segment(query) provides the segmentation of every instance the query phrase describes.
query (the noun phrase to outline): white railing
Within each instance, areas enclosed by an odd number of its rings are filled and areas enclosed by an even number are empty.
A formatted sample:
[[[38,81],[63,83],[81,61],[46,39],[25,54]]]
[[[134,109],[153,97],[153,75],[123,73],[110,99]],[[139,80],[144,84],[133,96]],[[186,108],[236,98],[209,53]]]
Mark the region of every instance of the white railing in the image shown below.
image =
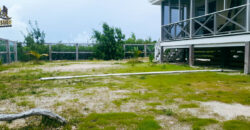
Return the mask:
[[[230,35],[238,33],[244,33],[248,32],[247,28],[249,23],[247,19],[247,6],[249,5],[245,4],[247,5],[242,5],[237,7],[231,8],[200,16],[173,23],[165,25],[162,26],[162,41],[181,40],[185,39],[198,38],[216,36],[226,35]],[[189,25],[192,24],[191,26]]]

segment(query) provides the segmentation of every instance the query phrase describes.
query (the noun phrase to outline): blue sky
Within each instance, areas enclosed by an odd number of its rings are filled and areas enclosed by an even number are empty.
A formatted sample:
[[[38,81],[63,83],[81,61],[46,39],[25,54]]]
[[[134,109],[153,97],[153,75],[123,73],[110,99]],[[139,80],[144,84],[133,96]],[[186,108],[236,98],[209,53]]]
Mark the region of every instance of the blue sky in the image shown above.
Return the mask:
[[[40,28],[45,31],[46,35],[46,42],[57,42],[61,41],[66,42],[86,42],[90,41],[93,29],[101,30],[101,26],[103,22],[107,22],[110,26],[120,27],[126,35],[126,37],[130,36],[131,32],[134,32],[138,38],[145,38],[152,37],[152,39],[157,40],[160,38],[160,7],[158,6],[151,5],[148,0],[1,0],[0,5],[6,5],[9,9],[9,16],[13,18],[13,28],[0,28],[0,38],[7,38],[13,40],[23,41],[23,36],[21,32],[26,33],[27,25],[29,20],[33,21],[37,20]]]

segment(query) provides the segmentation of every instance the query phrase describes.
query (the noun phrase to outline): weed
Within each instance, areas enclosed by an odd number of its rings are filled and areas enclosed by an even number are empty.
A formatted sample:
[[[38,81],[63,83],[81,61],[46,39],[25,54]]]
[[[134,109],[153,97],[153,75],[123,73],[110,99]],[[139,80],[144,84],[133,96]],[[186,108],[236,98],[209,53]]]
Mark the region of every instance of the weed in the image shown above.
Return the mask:
[[[168,116],[170,116],[174,115],[174,111],[173,113],[172,109],[164,109],[163,112]]]
[[[35,108],[35,106],[34,102],[28,101],[22,101],[15,104],[17,104],[19,106],[32,108]]]
[[[112,103],[113,103],[118,107],[119,107],[124,103],[128,102],[130,99],[128,98],[122,98],[124,99],[120,99],[112,101]]]

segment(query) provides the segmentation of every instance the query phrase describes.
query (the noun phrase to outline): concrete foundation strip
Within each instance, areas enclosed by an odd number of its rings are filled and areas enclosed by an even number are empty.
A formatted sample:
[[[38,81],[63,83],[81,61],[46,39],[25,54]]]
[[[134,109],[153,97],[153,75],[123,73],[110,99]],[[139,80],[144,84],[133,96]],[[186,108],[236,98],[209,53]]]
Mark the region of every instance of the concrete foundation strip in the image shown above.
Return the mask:
[[[188,73],[205,72],[236,72],[232,70],[224,70],[220,69],[218,70],[192,70],[176,71],[168,71],[152,72],[148,72],[132,73],[123,73],[107,74],[102,74],[92,75],[88,75],[72,76],[66,76],[50,77],[40,78],[40,80],[55,80],[68,79],[79,78],[94,77],[98,77],[115,76],[123,76],[140,75],[150,75],[167,74],[171,74],[184,73]]]

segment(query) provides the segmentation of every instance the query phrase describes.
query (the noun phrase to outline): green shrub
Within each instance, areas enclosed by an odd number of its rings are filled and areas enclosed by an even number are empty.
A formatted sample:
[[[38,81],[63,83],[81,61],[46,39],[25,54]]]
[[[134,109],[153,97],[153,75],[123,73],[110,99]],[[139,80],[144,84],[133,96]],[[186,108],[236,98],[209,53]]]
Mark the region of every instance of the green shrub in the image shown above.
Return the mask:
[[[154,59],[154,55],[152,54],[150,54],[149,57],[149,62],[152,63]]]

